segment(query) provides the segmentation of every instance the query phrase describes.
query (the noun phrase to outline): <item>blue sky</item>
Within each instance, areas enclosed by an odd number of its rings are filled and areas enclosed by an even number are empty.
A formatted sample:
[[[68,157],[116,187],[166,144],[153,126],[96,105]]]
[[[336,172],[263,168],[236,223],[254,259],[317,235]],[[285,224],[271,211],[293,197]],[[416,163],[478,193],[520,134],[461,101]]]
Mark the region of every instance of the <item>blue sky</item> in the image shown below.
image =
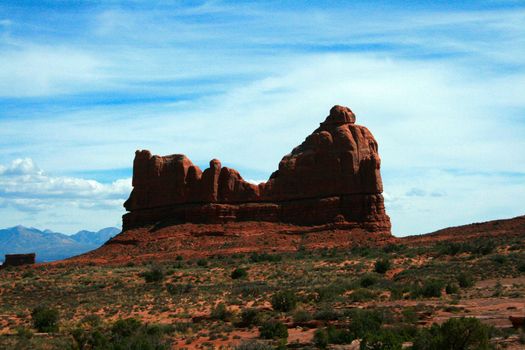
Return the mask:
[[[323,2],[304,1],[246,2],[209,1],[149,2],[92,1],[74,5],[61,1],[3,1],[0,8],[0,227],[22,224],[69,233],[121,224],[122,202],[129,195],[132,160],[136,149],[149,149],[156,154],[184,153],[203,168],[214,157],[239,170],[246,179],[266,180],[282,158],[323,120],[332,104],[348,105],[355,112],[358,123],[368,126],[379,141],[387,209],[396,235],[424,233],[448,226],[525,214],[525,2],[517,1],[447,2],[443,1]]]

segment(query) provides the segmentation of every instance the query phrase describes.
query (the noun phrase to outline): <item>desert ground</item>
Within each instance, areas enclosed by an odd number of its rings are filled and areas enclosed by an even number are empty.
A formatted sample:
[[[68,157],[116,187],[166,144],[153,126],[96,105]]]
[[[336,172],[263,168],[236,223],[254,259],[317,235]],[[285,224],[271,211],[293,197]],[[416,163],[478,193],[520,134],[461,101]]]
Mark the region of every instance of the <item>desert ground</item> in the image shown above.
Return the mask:
[[[509,235],[482,236],[458,242],[416,237],[385,244],[341,249],[331,248],[268,253],[241,253],[193,258],[178,256],[168,261],[129,261],[124,264],[63,262],[0,270],[0,348],[34,349],[254,349],[291,348],[299,349],[336,348],[358,349],[363,341],[372,337],[395,338],[393,347],[360,347],[372,349],[419,346],[428,334],[424,331],[434,324],[443,324],[450,319],[466,317],[479,319],[490,339],[490,347],[504,349],[523,349],[525,345],[523,330],[513,328],[508,316],[525,316],[525,242],[523,233]],[[55,328],[47,332],[37,329],[35,309],[40,308],[58,311]],[[115,347],[117,341],[123,344],[139,344],[138,347]]]

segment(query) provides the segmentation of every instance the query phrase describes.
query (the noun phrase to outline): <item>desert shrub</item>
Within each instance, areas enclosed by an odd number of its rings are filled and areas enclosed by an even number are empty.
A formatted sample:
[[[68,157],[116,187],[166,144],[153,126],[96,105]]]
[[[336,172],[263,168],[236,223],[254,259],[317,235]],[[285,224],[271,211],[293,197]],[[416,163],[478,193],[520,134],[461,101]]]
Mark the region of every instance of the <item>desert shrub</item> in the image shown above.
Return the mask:
[[[456,255],[465,250],[462,244],[454,242],[441,242],[436,245],[438,250],[438,254],[441,255]]]
[[[175,332],[183,333],[187,333],[190,329],[192,327],[192,323],[190,322],[177,322],[173,323],[173,328]]]
[[[377,283],[378,280],[377,277],[372,274],[367,274],[363,276],[362,276],[359,282],[359,283],[363,288],[367,288]]]
[[[344,329],[338,329],[332,326],[330,326],[324,329],[319,329],[315,331],[314,336],[314,344],[318,347],[324,349],[330,344],[348,344],[352,342],[356,337],[348,330]]]
[[[360,350],[401,350],[403,341],[398,334],[391,330],[382,329],[377,332],[370,332],[365,335],[362,340],[360,344]]]
[[[455,294],[459,293],[459,285],[455,283],[448,283],[445,288],[446,293],[449,294]]]
[[[189,283],[175,284],[168,283],[167,285],[166,283],[166,289],[169,294],[174,296],[179,295],[186,294],[191,292],[193,288],[193,285]]]
[[[224,303],[219,303],[216,307],[212,309],[211,314],[211,318],[214,319],[218,320],[227,321],[231,320],[231,319],[233,315],[231,311],[229,311]]]
[[[442,289],[444,286],[444,282],[434,279],[428,279],[420,283],[416,283],[411,286],[410,290],[410,294],[411,298],[415,298],[424,297],[428,298],[435,297],[440,297]]]
[[[307,322],[311,320],[312,319],[312,315],[307,311],[302,309],[299,309],[294,312],[293,317],[294,322],[299,322],[299,323],[303,322]]]
[[[96,327],[102,324],[102,319],[99,315],[93,314],[89,315],[87,315],[83,317],[80,321],[80,325],[81,324],[87,325],[91,327]]]
[[[247,270],[243,268],[236,268],[236,269],[232,271],[231,276],[232,279],[237,279],[246,278],[248,275]]]
[[[421,292],[422,296],[429,298],[432,297],[441,297],[441,293],[443,286],[443,282],[439,280],[433,279],[428,279],[423,284]]]
[[[314,333],[313,341],[316,346],[321,349],[326,349],[329,344],[328,332],[324,329],[317,329]]]
[[[205,259],[202,258],[197,260],[196,264],[201,267],[207,267],[208,265],[208,261]]]
[[[22,274],[22,278],[31,278],[35,276],[35,272],[32,270],[31,269],[24,271]]]
[[[177,261],[183,261],[184,259],[181,255],[177,255],[175,259]]]
[[[346,289],[345,286],[340,283],[333,283],[324,287],[317,289],[317,293],[318,297],[317,300],[322,302],[326,301],[330,301],[335,299],[339,296],[344,293]]]
[[[478,244],[472,252],[483,255],[487,255],[491,253],[495,250],[496,246],[495,242],[491,240],[487,240]]]
[[[274,310],[284,312],[292,311],[296,307],[297,301],[297,297],[293,291],[281,291],[276,293],[272,296],[271,303]]]
[[[142,325],[140,321],[136,319],[132,318],[128,318],[126,319],[120,319],[116,321],[113,325],[111,329],[112,334],[116,337],[125,338],[123,337],[128,337],[135,333]]]
[[[384,246],[383,246],[382,250],[386,253],[401,252],[406,250],[408,248],[404,245],[400,244],[388,244]]]
[[[497,254],[492,257],[492,260],[498,264],[505,264],[503,263],[507,262],[507,257],[503,255]]]
[[[389,259],[383,258],[384,259],[379,259],[375,262],[374,271],[378,273],[383,274],[387,272],[390,268],[391,267],[391,263]]]
[[[250,261],[253,262],[277,262],[282,260],[282,256],[277,254],[259,253],[254,253],[250,255]]]
[[[154,266],[149,269],[151,270],[146,271],[141,274],[144,279],[146,283],[150,283],[161,282],[164,278],[164,272],[161,267],[157,266]]]
[[[464,242],[460,243],[456,242],[441,242],[436,245],[438,253],[438,255],[456,255],[462,253],[470,253],[475,254],[486,255],[492,253],[495,249],[496,245],[493,240],[482,240],[484,241],[470,242]]]
[[[288,330],[286,325],[279,321],[272,320],[264,322],[259,329],[260,337],[266,339],[284,339],[288,338]]]
[[[491,349],[489,340],[490,328],[482,324],[477,318],[451,318],[441,325],[434,325],[429,329],[422,330],[414,340],[413,347],[414,350],[439,350],[443,349],[464,350],[474,349],[478,350]]]
[[[467,273],[462,273],[458,275],[457,279],[458,283],[461,288],[468,288],[474,286],[474,281],[473,276]]]
[[[38,306],[33,310],[31,314],[34,328],[41,332],[49,333],[54,332],[58,332],[59,328],[59,313],[57,309],[51,308],[44,306]]]
[[[522,262],[518,264],[517,268],[519,272],[525,272],[525,262]]]
[[[20,327],[16,328],[16,335],[21,338],[29,339],[33,337],[34,334],[33,333],[30,329],[23,327]]]
[[[376,297],[376,293],[367,289],[361,288],[355,290],[351,293],[349,297],[352,302],[358,302],[370,300],[374,299]]]
[[[71,331],[71,334],[79,350],[80,349],[110,349],[110,338],[106,335],[99,329],[92,329],[76,328]]]
[[[369,310],[353,309],[350,315],[351,321],[350,325],[349,330],[352,334],[354,338],[360,338],[364,337],[367,333],[371,332],[373,333],[379,331],[383,322],[383,315],[379,311],[373,310]]]
[[[341,313],[329,307],[324,307],[316,312],[313,319],[327,321],[337,320],[342,317]]]
[[[251,340],[253,341],[245,341],[240,344],[233,349],[238,350],[272,350],[275,348],[269,344],[262,342],[255,341]]]
[[[388,289],[390,292],[390,299],[393,300],[398,300],[403,298],[404,294],[404,286],[403,286],[396,284],[392,284]]]
[[[119,350],[124,349],[137,350],[141,349],[148,350],[166,350],[170,348],[170,342],[166,334],[173,332],[173,327],[164,325],[143,325],[140,321],[133,318],[127,319],[119,319],[108,329],[103,329],[99,327],[89,329],[79,328],[74,329],[71,333],[78,349],[109,350]]]
[[[245,327],[250,327],[250,326],[258,324],[260,320],[260,314],[258,310],[254,308],[247,308],[242,310],[241,315],[241,325]]]

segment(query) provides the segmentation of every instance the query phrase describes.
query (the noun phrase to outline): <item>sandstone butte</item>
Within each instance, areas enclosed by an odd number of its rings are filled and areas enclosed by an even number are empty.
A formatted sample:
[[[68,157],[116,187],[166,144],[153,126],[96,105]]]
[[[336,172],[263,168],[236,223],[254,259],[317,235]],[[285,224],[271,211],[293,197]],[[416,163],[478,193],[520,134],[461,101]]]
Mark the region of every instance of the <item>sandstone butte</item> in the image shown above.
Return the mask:
[[[208,168],[203,171],[184,155],[156,156],[145,150],[136,151],[133,167],[133,190],[124,205],[128,212],[123,217],[123,232],[99,249],[82,257],[99,260],[124,260],[123,255],[135,260],[148,259],[168,259],[178,255],[192,256],[255,251],[291,251],[306,248],[320,248],[347,247],[372,241],[392,242],[390,218],[385,213],[378,144],[367,127],[355,124],[356,117],[348,107],[334,106],[326,118],[315,131],[281,160],[278,167],[267,182],[256,185],[245,181],[236,170],[222,166],[218,159],[211,160]]]
[[[355,124],[355,114],[348,108],[334,105],[325,121],[297,147],[280,161],[279,166],[267,182],[256,185],[245,181],[236,170],[222,166],[218,159],[211,160],[208,168],[203,171],[184,155],[154,156],[146,150],[136,152],[133,170],[133,189],[129,198],[124,205],[128,212],[123,218],[123,226],[125,230],[168,220],[172,223],[223,223],[235,221],[256,221],[279,222],[301,225],[313,225],[334,222],[351,222],[371,231],[390,232],[390,222],[384,207],[378,145],[372,134],[366,127]]]

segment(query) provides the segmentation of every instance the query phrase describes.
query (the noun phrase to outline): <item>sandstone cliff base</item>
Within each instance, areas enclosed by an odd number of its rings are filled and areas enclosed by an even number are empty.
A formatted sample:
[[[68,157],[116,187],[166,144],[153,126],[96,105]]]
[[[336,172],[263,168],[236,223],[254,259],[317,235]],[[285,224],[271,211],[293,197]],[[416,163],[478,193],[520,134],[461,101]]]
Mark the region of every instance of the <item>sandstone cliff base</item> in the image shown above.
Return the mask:
[[[301,226],[268,222],[233,222],[225,224],[194,224],[190,223],[161,227],[152,226],[128,230],[117,236],[98,249],[69,260],[76,263],[119,264],[134,262],[165,261],[174,260],[179,256],[186,258],[196,258],[223,255],[259,253],[278,253],[327,248],[347,249],[359,246],[382,245],[394,243],[398,240],[386,232],[373,233],[351,224],[339,223],[311,226]]]

